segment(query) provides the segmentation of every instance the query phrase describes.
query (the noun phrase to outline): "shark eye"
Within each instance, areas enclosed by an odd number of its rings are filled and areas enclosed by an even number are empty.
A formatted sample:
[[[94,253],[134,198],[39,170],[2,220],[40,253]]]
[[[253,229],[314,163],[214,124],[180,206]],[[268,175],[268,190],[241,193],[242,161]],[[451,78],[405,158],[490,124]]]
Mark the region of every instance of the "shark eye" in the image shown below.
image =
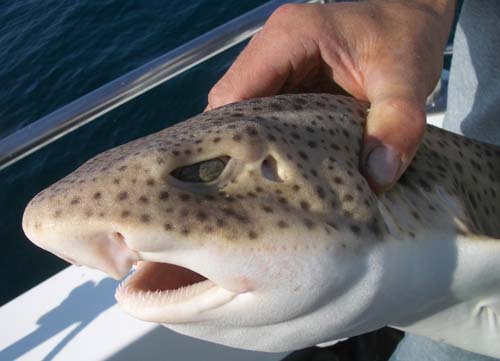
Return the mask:
[[[222,156],[197,163],[183,167],[178,168],[172,171],[171,175],[179,180],[184,182],[201,183],[205,183],[213,181],[219,177],[225,168],[230,158],[231,157],[226,156]]]

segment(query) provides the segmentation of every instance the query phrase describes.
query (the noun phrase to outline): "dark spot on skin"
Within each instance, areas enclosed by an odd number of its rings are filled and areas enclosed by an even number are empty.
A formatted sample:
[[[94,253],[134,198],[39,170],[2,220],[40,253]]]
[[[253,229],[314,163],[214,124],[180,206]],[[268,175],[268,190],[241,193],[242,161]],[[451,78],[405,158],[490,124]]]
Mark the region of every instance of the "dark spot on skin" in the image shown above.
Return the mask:
[[[222,211],[225,215],[229,216],[233,216],[237,213],[231,208],[223,208]]]
[[[213,139],[213,143],[217,143],[220,142],[221,138],[219,137],[217,137]]]
[[[334,177],[334,183],[339,185],[342,184],[343,184],[343,182],[342,178],[338,177]]]
[[[174,156],[177,156],[181,153],[179,151],[175,150],[173,150],[172,153]]]
[[[309,229],[313,229],[315,225],[311,220],[306,218],[305,220],[304,218],[304,225]]]
[[[54,213],[54,217],[57,218],[61,216],[62,215],[62,211],[60,210],[56,210]]]
[[[253,240],[256,239],[257,239],[258,236],[256,232],[254,231],[249,231],[248,233],[248,237]]]
[[[264,205],[263,204],[262,209],[267,213],[273,213],[273,209],[271,207]]]
[[[278,222],[278,227],[281,228],[287,228],[288,226],[288,225],[285,221],[281,220],[279,221]]]
[[[368,225],[368,230],[374,235],[379,241],[382,235],[382,231],[379,224],[376,219],[373,219]]]
[[[190,195],[185,193],[181,193],[179,196],[179,199],[184,202],[185,202],[189,201],[191,197]]]
[[[166,191],[161,191],[159,195],[159,199],[163,201],[167,200],[169,197],[169,193]]]
[[[316,148],[317,147],[317,143],[316,143],[313,141],[309,141],[308,140],[307,145],[312,148]]]
[[[126,210],[125,210],[121,212],[121,218],[126,218],[130,215],[130,211]]]
[[[189,235],[190,231],[190,229],[184,226],[184,227],[181,228],[181,234],[185,236]]]
[[[352,195],[348,194],[347,194],[343,197],[343,201],[345,202],[349,202],[353,201],[354,197]]]
[[[300,140],[300,135],[298,133],[294,132],[292,132],[291,135],[294,139],[299,140]]]
[[[246,133],[251,136],[257,136],[258,134],[257,130],[253,127],[247,126],[245,129]]]
[[[361,231],[360,227],[357,225],[350,225],[350,229],[355,235],[359,235]]]
[[[270,107],[274,110],[279,111],[283,110],[283,108],[281,104],[275,102],[271,102],[273,103],[270,103]]]
[[[113,181],[113,183],[118,185],[119,183],[120,185],[120,179],[116,178],[114,178]]]
[[[293,99],[294,103],[298,105],[303,105],[307,104],[307,101],[306,100],[299,97],[297,97]]]
[[[424,187],[424,190],[428,192],[431,191],[431,186],[423,179],[419,179],[419,184],[423,189]]]
[[[152,178],[148,178],[146,182],[147,185],[149,186],[153,186],[155,184],[155,180]]]
[[[72,205],[76,205],[80,204],[80,198],[76,197],[74,198],[70,201],[71,206]]]
[[[275,136],[271,134],[268,134],[267,137],[270,142],[275,142],[277,140]]]
[[[195,216],[197,217],[195,218],[202,222],[206,220],[208,217],[207,213],[205,211],[201,210],[197,212]]]
[[[324,199],[325,197],[325,193],[324,189],[320,186],[317,186],[316,189],[317,194],[320,199]]]
[[[118,192],[117,199],[120,201],[122,201],[128,198],[128,192],[124,191],[123,191],[119,193]]]
[[[127,169],[127,166],[125,165],[122,166],[118,168],[119,171],[123,171]]]
[[[185,209],[181,209],[179,213],[181,217],[185,217],[184,218],[188,216],[189,214],[189,210],[184,208]]]
[[[141,214],[140,218],[141,222],[145,223],[149,223],[151,219],[149,215],[147,214]]]
[[[168,223],[164,224],[164,229],[167,231],[169,231],[173,229],[172,225]]]
[[[287,204],[287,200],[283,197],[278,197],[278,202],[280,202],[282,204]]]
[[[305,160],[309,159],[308,158],[308,155],[305,153],[301,151],[298,152],[298,153],[301,158]]]
[[[292,187],[293,191],[299,191],[300,190],[300,186],[299,185],[295,185]]]
[[[471,193],[468,194],[468,195],[471,203],[474,209],[477,209],[477,203],[475,198],[473,194]]]
[[[480,164],[473,160],[470,160],[471,167],[472,165],[479,173],[482,169],[482,166],[481,168]]]
[[[221,228],[225,226],[225,223],[223,219],[218,218],[216,221],[216,225]]]
[[[143,196],[139,197],[139,202],[145,204],[146,204],[150,201],[149,200],[145,195],[141,195]]]
[[[310,126],[306,126],[306,128],[305,128],[307,132],[312,133],[314,133],[314,129],[311,127]]]

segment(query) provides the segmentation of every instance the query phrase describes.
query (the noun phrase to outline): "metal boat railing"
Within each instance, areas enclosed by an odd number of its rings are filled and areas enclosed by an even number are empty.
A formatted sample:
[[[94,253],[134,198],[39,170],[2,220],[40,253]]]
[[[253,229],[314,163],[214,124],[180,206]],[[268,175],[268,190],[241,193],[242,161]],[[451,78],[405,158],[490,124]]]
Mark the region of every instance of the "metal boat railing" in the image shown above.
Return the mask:
[[[211,58],[229,48],[248,39],[260,30],[267,18],[281,5],[285,3],[322,3],[335,1],[305,0],[273,0],[206,33],[174,49],[138,68],[110,82],[0,140],[0,170],[1,170],[70,132],[84,125],[170,79]],[[445,55],[450,54],[452,48],[446,48]]]
[[[260,30],[267,18],[281,5],[287,3],[319,3],[325,1],[313,0],[273,0],[222,25],[174,49],[138,68],[108,83],[0,140],[0,170],[8,166],[61,137],[168,80],[211,58],[229,48],[248,39]]]

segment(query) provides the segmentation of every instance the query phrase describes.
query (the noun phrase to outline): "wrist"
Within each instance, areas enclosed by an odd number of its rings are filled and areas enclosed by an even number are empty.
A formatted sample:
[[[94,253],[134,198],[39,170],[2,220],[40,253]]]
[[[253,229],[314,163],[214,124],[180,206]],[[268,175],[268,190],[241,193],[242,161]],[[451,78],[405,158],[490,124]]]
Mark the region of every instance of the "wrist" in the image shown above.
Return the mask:
[[[372,2],[389,5],[390,3],[397,4],[416,10],[429,16],[441,30],[439,34],[443,39],[443,47],[451,29],[454,17],[456,5],[456,0],[405,0],[401,1],[385,0],[373,0]]]
[[[441,40],[442,47],[444,48],[448,39],[453,23],[456,5],[456,0],[416,0],[414,1],[424,8],[436,21],[441,30],[440,34]]]
[[[437,16],[449,18],[453,19],[454,12],[456,4],[456,0],[412,0],[411,2],[415,4],[426,8]]]
[[[444,31],[448,34],[451,28],[454,17],[455,10],[456,6],[456,0],[412,0],[407,3],[417,7],[426,12],[431,16],[435,17],[442,25]]]

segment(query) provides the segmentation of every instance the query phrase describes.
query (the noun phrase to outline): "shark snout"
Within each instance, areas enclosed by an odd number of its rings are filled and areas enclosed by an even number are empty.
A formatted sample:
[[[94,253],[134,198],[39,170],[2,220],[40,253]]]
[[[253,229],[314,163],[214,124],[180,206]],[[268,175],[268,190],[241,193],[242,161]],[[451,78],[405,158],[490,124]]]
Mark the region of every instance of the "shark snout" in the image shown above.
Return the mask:
[[[23,229],[27,237],[38,246],[58,256],[75,265],[82,265],[101,270],[117,280],[125,277],[134,264],[139,260],[137,253],[128,247],[125,238],[122,233],[114,230],[109,226],[103,225],[99,226],[86,224],[84,220],[75,219],[59,222],[48,219],[41,219],[39,210],[35,212],[28,205],[23,218]]]

